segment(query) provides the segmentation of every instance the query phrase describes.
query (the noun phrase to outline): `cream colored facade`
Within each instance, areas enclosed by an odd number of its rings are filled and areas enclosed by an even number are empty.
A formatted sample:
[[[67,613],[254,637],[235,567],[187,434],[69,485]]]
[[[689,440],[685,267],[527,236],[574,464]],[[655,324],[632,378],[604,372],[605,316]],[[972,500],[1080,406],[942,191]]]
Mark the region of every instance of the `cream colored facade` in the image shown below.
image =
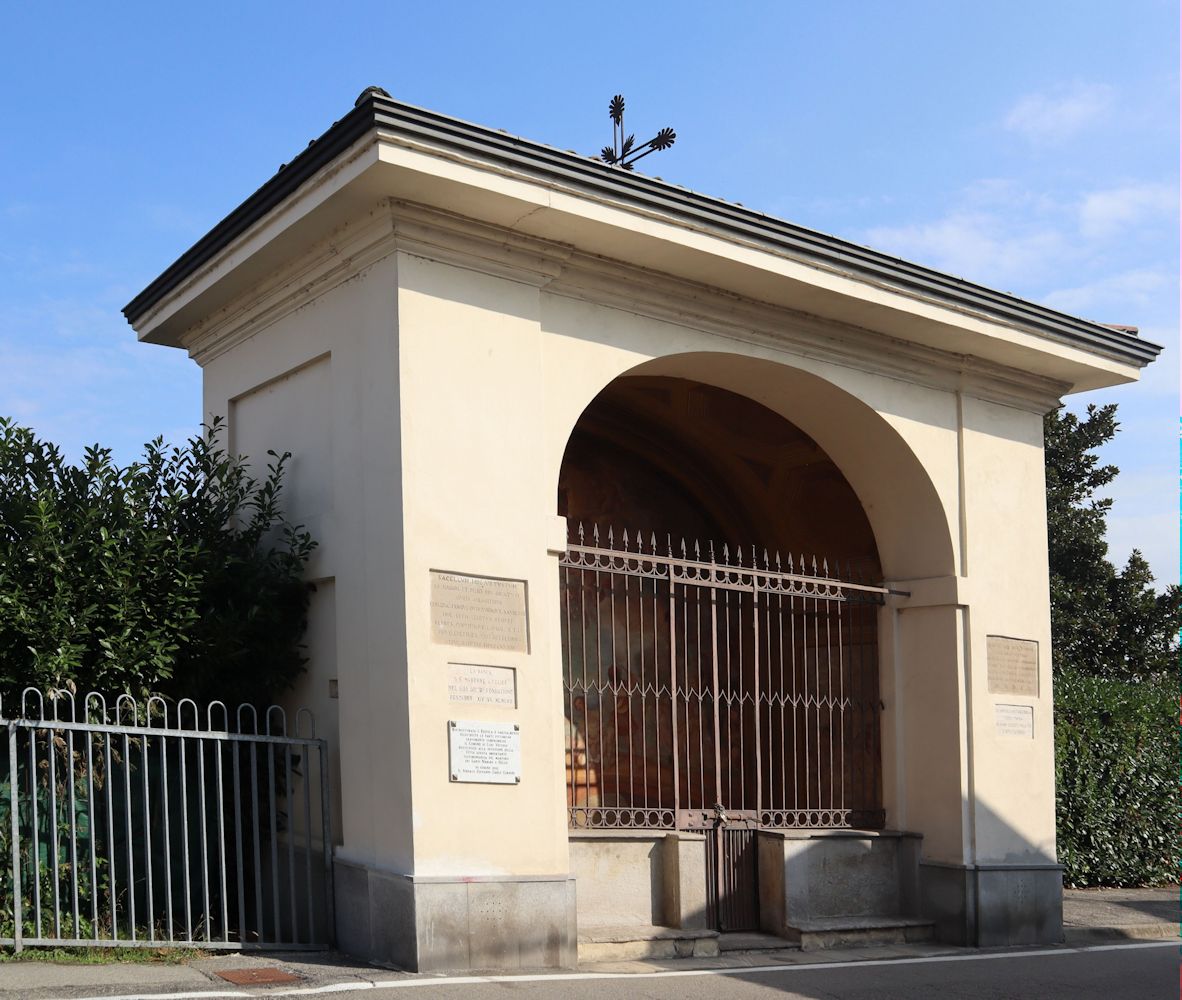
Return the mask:
[[[131,318],[141,339],[183,347],[203,369],[205,416],[226,415],[230,448],[256,458],[269,449],[292,452],[287,512],[316,536],[310,667],[293,699],[313,708],[332,745],[338,934],[345,947],[422,969],[571,963],[577,925],[593,923],[604,886],[580,886],[572,871],[589,870],[585,843],[574,863],[567,823],[557,560],[567,541],[554,499],[566,444],[584,408],[613,380],[639,374],[691,379],[754,399],[802,429],[835,461],[858,496],[872,527],[891,596],[879,618],[883,796],[887,828],[920,834],[917,908],[951,941],[1049,940],[1059,935],[1042,417],[1065,393],[1137,379],[1141,361],[908,288],[795,256],[754,237],[744,239],[508,164],[475,147],[464,151],[378,123]],[[453,647],[431,640],[431,571],[525,581],[528,598],[528,653]],[[454,718],[519,724],[522,780],[513,786],[449,781],[447,725]],[[987,636],[1010,636],[1038,643],[1038,695],[989,692]],[[448,664],[476,663],[515,668],[517,708],[449,701]],[[1013,736],[998,723],[998,704],[1031,708],[1033,736]],[[621,876],[649,884],[637,861]]]

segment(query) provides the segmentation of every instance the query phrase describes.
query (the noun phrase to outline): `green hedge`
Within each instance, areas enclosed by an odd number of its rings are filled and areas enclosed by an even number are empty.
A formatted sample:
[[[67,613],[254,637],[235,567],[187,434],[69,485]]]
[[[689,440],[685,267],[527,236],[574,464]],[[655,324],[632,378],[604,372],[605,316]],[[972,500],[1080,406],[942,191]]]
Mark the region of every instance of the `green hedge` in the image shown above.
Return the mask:
[[[125,691],[141,700],[154,693],[174,702],[187,696],[202,706],[216,699],[234,708],[240,701],[266,705],[293,683],[304,667],[302,640],[311,588],[303,576],[315,543],[302,527],[288,523],[282,507],[286,455],[256,461],[257,478],[243,461],[224,452],[219,420],[181,446],[166,448],[160,438],[146,444],[142,459],[124,467],[116,464],[109,449],[91,446],[77,464],[68,462],[58,447],[0,416],[0,696],[7,711],[17,711],[22,689],[96,691],[112,696]]]
[[[1161,884],[1177,880],[1179,747],[1179,691],[1175,678],[1136,682],[1082,675],[1073,671],[1063,671],[1055,678],[1055,727],[1058,852],[1067,886],[1131,886]]]

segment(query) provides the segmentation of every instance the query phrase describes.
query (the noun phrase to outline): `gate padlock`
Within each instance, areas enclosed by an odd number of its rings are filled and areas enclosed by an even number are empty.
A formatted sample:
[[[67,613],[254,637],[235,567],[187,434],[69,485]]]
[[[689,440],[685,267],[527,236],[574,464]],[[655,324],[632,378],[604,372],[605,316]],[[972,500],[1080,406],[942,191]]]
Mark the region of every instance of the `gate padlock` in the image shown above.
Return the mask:
[[[720,803],[716,803],[714,809],[717,822],[721,825],[726,823],[729,821],[724,809]]]

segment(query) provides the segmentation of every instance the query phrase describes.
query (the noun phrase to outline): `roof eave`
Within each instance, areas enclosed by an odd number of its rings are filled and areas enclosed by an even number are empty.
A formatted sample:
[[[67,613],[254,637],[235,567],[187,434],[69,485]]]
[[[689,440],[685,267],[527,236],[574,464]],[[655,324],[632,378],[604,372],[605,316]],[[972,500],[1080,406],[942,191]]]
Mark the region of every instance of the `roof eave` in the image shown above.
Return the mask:
[[[912,295],[1028,330],[1073,347],[1094,351],[1141,368],[1156,358],[1162,348],[1123,330],[1078,318],[973,283],[646,176],[613,168],[599,161],[393,101],[368,91],[353,109],[274,175],[155,279],[122,310],[134,326],[190,276],[293,195],[304,184],[374,130],[420,140],[435,147],[520,171],[538,181],[572,187],[619,204],[678,218],[726,238],[757,242],[772,252],[879,284],[886,284]]]

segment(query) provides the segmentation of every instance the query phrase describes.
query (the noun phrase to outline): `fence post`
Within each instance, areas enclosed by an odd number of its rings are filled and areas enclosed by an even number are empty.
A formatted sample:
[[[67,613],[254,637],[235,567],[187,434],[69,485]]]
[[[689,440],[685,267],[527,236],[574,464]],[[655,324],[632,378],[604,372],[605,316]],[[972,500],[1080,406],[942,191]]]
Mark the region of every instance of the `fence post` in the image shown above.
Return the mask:
[[[23,919],[20,874],[18,766],[17,761],[17,727],[10,722],[6,726],[8,733],[9,787],[10,807],[11,865],[13,900],[14,934],[14,951],[18,953],[23,950]]]
[[[337,940],[335,918],[335,898],[333,852],[331,825],[331,802],[329,784],[329,765],[327,740],[319,739],[322,834],[322,842],[325,871],[325,885],[328,944],[335,945]]]

